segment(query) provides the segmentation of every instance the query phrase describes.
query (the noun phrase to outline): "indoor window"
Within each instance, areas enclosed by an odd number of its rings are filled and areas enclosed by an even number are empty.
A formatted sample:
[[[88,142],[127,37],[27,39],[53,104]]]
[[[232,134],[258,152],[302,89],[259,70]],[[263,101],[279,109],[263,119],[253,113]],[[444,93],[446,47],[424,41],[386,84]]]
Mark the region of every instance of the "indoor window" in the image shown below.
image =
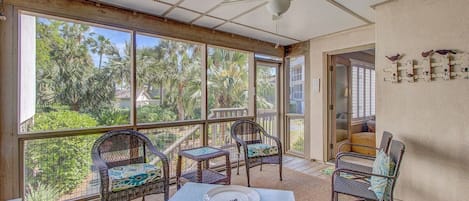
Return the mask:
[[[368,66],[356,64],[352,64],[352,119],[359,119],[370,118],[375,115],[375,70]]]

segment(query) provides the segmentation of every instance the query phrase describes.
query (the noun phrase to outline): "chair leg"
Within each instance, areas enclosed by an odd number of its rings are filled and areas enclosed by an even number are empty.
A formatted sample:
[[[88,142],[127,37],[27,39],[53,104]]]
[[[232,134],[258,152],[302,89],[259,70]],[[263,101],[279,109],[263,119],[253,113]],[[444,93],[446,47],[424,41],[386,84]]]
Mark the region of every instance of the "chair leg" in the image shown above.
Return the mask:
[[[167,186],[165,191],[164,194],[164,201],[168,201],[169,199],[169,187]]]
[[[245,166],[246,170],[247,180],[248,187],[250,187],[250,176],[249,171],[250,167],[249,169],[250,163],[249,165],[249,160],[245,160]]]
[[[240,153],[238,153],[237,162],[237,175],[239,175],[239,171],[240,161]]]
[[[279,169],[280,181],[283,181],[282,168],[282,160],[280,156],[279,163]]]
[[[334,192],[332,193],[332,197],[331,201],[338,201],[338,193]]]

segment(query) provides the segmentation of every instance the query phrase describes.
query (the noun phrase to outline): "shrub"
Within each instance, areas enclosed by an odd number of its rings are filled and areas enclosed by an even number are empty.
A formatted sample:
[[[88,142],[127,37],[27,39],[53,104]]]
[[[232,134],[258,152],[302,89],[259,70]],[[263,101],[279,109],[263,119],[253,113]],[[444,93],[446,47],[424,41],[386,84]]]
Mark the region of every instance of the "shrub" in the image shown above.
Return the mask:
[[[39,201],[54,200],[58,200],[60,195],[60,192],[54,187],[48,185],[44,185],[40,183],[39,182],[35,188],[33,188],[30,184],[29,187],[29,191],[25,196],[25,201]]]
[[[176,113],[167,108],[163,108],[159,105],[146,105],[137,108],[137,118],[140,123],[158,122],[161,121],[173,121],[177,119],[177,117]]]
[[[107,108],[101,110],[96,113],[98,114],[93,114],[99,125],[104,126],[118,125],[129,124],[130,122],[130,110],[128,109],[111,108]]]
[[[26,183],[30,185],[33,189],[48,188],[54,188],[61,193],[66,193],[71,191],[77,187],[90,172],[91,159],[90,155],[91,151],[91,146],[98,135],[85,135],[83,136],[75,136],[33,140],[26,141],[25,146],[25,153]],[[97,124],[95,120],[87,115],[72,111],[60,111],[56,112],[36,114],[33,130],[49,130],[65,128],[82,128],[95,127]],[[45,186],[39,186],[42,184],[48,184]]]
[[[45,113],[39,113],[35,115],[34,120],[35,122],[32,131],[36,131],[55,130],[60,129],[81,128],[85,128],[96,127],[97,123],[95,119],[86,114],[79,113],[74,111],[60,110],[62,111],[57,111]]]
[[[302,152],[304,151],[304,139],[303,137],[299,137],[294,143],[293,146],[293,150],[299,151]]]

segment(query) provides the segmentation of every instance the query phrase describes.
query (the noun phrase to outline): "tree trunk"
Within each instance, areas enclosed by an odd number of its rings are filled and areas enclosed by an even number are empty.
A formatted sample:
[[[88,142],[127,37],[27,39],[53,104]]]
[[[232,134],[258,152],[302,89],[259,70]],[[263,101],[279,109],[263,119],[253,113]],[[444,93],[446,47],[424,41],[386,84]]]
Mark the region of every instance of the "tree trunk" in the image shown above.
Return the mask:
[[[79,112],[80,108],[79,104],[76,102],[74,103],[72,103],[72,110],[75,111]]]
[[[102,55],[104,54],[100,54],[99,60],[99,64],[98,69],[100,70],[101,69],[102,61]]]
[[[164,101],[163,95],[164,97],[163,86],[163,82],[160,82],[160,91],[159,89],[160,95],[160,105],[162,105]]]
[[[178,86],[178,94],[177,101],[178,119],[180,120],[184,120],[185,116],[185,114],[183,102],[183,95],[184,85],[183,83],[179,83]]]

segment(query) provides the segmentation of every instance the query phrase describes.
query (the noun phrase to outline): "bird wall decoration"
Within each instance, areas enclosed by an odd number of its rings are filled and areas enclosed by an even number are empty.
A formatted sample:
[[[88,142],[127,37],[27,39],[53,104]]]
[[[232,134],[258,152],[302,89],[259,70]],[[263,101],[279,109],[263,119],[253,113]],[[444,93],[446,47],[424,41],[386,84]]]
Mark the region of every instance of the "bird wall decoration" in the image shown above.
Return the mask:
[[[387,57],[390,61],[394,62],[400,59],[401,55],[399,54],[392,56],[386,56],[386,59]]]
[[[430,51],[423,52],[421,53],[422,57],[427,58],[425,57],[431,56],[434,52],[434,50],[428,50]]]
[[[456,54],[458,53],[454,50],[443,49],[439,50],[436,50],[435,52],[441,55],[447,55],[448,53],[452,54]]]

